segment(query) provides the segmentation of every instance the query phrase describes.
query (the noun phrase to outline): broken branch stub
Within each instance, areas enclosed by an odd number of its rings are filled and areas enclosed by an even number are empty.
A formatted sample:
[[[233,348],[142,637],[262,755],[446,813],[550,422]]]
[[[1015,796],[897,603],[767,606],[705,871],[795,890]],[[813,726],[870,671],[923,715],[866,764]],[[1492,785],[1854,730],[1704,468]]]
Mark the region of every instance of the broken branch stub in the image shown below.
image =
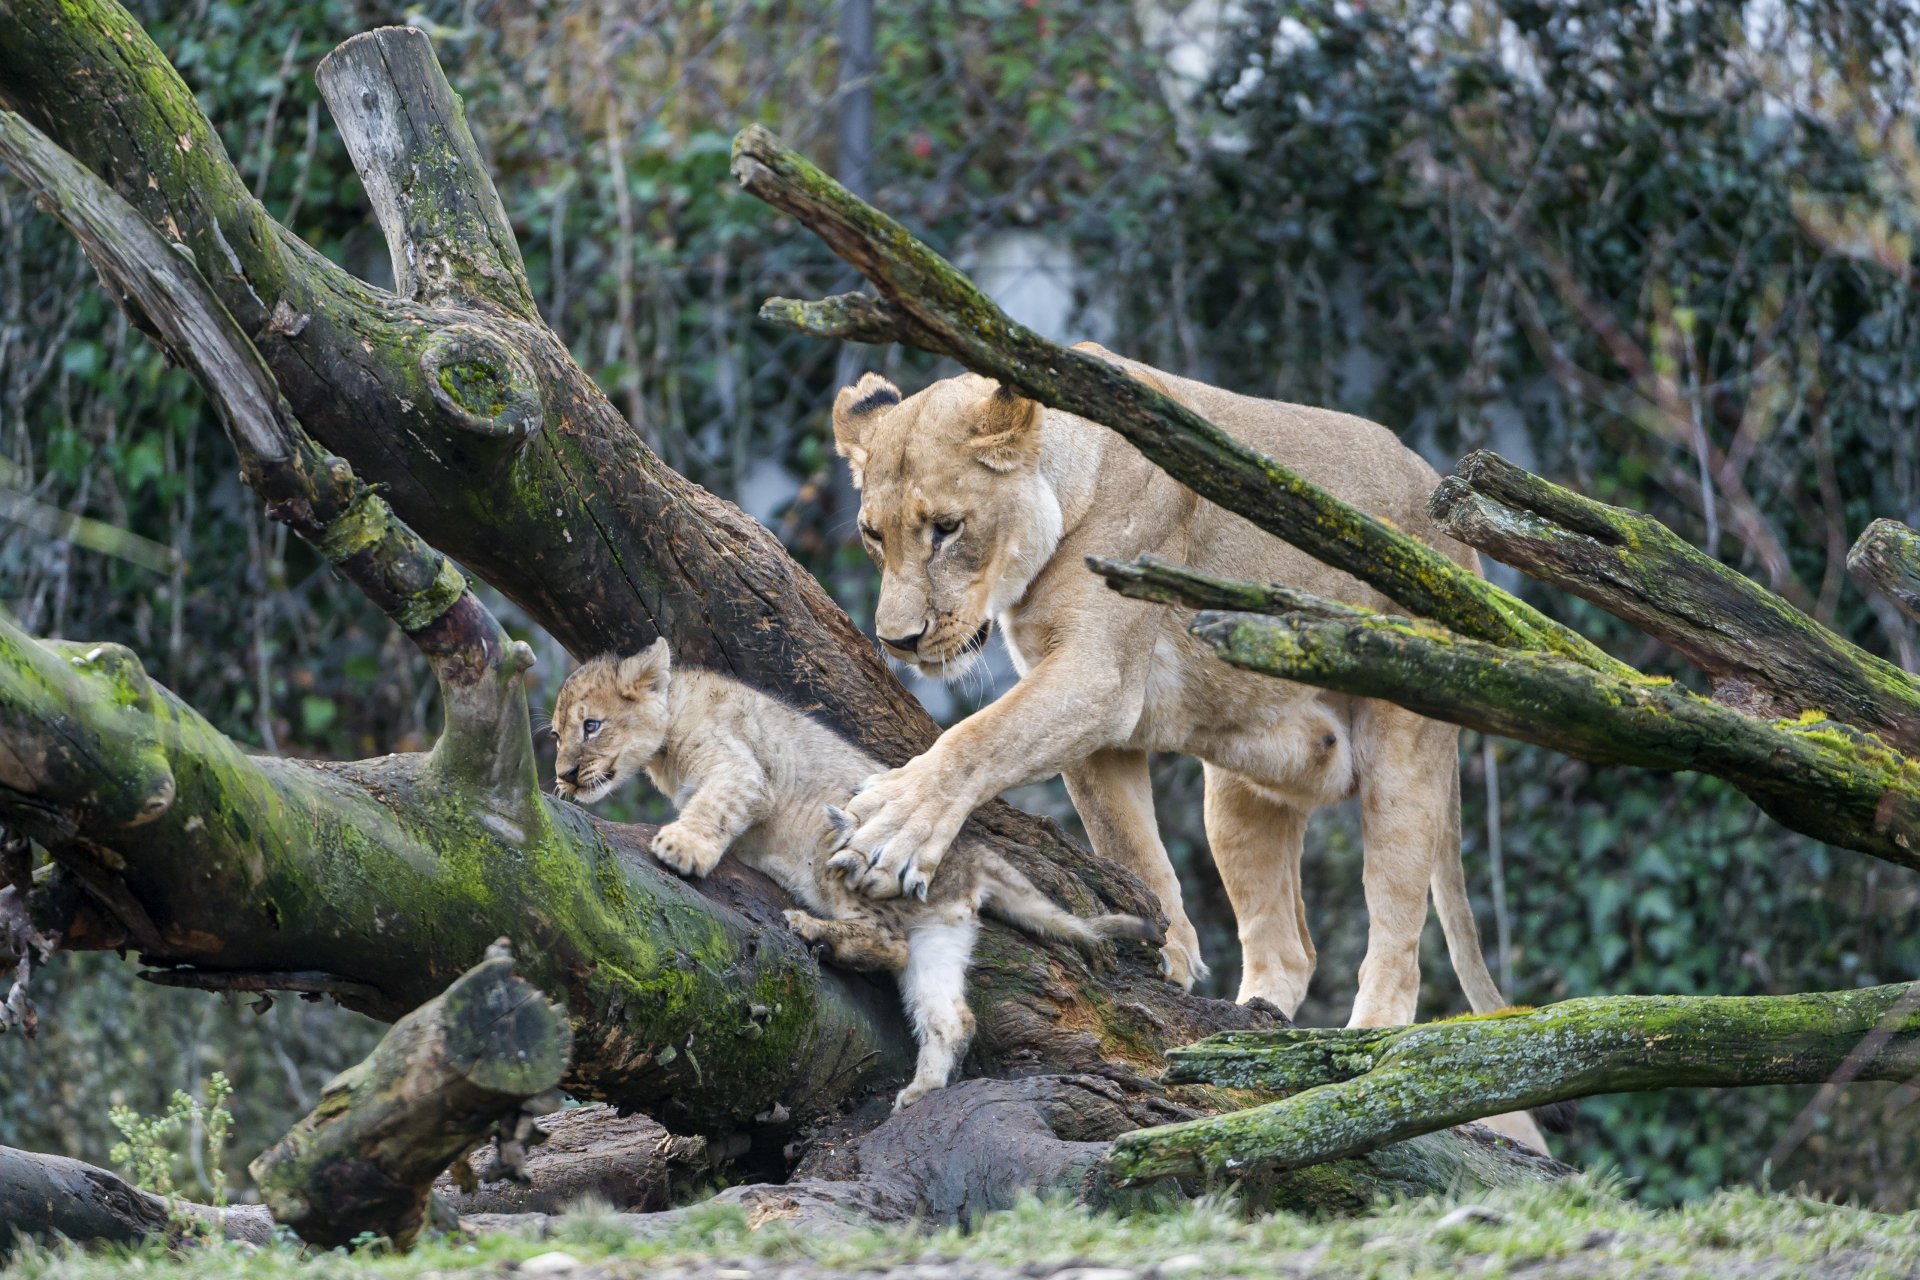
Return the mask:
[[[425,33],[412,27],[384,27],[349,38],[320,62],[314,77],[343,137],[389,245],[397,294],[430,302],[490,303],[526,320],[535,318],[537,310],[514,233],[465,118],[462,103],[446,79]]]
[[[564,1011],[514,972],[511,953],[503,941],[441,995],[397,1021],[368,1058],[330,1081],[313,1110],[249,1167],[274,1218],[311,1244],[335,1247],[372,1232],[404,1247],[412,1243],[427,1220],[432,1183],[447,1166],[503,1125],[511,1135],[520,1114],[558,1086],[568,1066],[573,1039]]]

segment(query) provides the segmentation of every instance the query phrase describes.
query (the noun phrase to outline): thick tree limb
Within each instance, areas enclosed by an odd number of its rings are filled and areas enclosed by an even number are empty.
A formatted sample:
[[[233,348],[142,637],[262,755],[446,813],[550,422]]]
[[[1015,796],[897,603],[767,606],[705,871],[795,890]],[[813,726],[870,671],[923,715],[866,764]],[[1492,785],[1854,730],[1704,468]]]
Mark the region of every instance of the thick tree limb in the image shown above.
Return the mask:
[[[1597,763],[1707,772],[1729,780],[1786,827],[1911,868],[1920,868],[1920,765],[1856,729],[1815,716],[1805,722],[1757,720],[1661,678],[1614,678],[1550,654],[1506,650],[1453,635],[1433,625],[1379,614],[1363,619],[1273,618],[1243,613],[1201,613],[1190,626],[1233,665],[1350,694],[1387,700],[1436,719],[1549,747]]]
[[[773,298],[762,309],[762,317],[817,336],[898,341],[953,358],[971,370],[1009,384],[1035,400],[1110,426],[1182,484],[1329,564],[1371,584],[1409,609],[1495,644],[1560,653],[1602,671],[1617,672],[1621,665],[1582,637],[1480,579],[1438,551],[1345,503],[1219,429],[1198,414],[1095,356],[1061,347],[1013,321],[961,273],[890,218],[861,200],[757,124],[741,131],[734,140],[733,173],[747,191],[798,219],[876,285],[885,302],[850,295],[813,304]]]
[[[1847,560],[1848,572],[1862,587],[1889,601],[1910,619],[1920,620],[1920,533],[1897,521],[1883,518],[1872,522],[1851,548]]]
[[[553,1092],[566,1071],[572,1040],[563,1011],[513,972],[513,956],[503,940],[441,995],[398,1020],[366,1059],[333,1078],[310,1113],[249,1167],[274,1218],[311,1244],[337,1247],[369,1231],[403,1248],[411,1245],[426,1222],[432,1185],[446,1167],[497,1129],[508,1134],[523,1111],[530,1116],[551,1106],[528,1107]]]
[[[0,1145],[0,1254],[20,1235],[49,1241],[57,1237],[84,1243],[131,1243],[188,1229],[204,1230],[231,1240],[265,1246],[271,1239],[274,1223],[264,1206],[248,1205],[219,1208],[178,1200],[170,1202],[131,1184],[112,1172],[66,1157],[35,1154]]]
[[[1902,750],[1920,749],[1920,687],[1903,670],[1842,638],[1758,584],[1693,547],[1650,516],[1597,502],[1532,474],[1487,451],[1468,455],[1432,495],[1431,514],[1452,536],[1563,590],[1590,601],[1671,647],[1712,678],[1716,700],[1761,717],[1791,717],[1812,709],[1878,735]]]
[[[354,36],[320,62],[315,79],[346,143],[391,250],[396,292],[403,298],[436,302],[491,303],[528,320],[538,314],[516,239],[466,122],[461,102],[444,77],[425,32],[409,27],[388,27]],[[538,425],[537,401],[528,424]]]
[[[133,914],[143,961],[211,973],[331,975],[345,1004],[391,1020],[440,993],[504,928],[520,941],[524,976],[567,1002],[575,1028],[575,1057],[567,1086],[579,1095],[659,1107],[670,1122],[724,1133],[746,1129],[777,1104],[799,1117],[831,1105],[866,1083],[905,1075],[907,1041],[893,992],[822,971],[778,916],[784,900],[751,876],[717,879],[709,899],[652,862],[644,850],[648,830],[594,822],[573,806],[542,799],[531,809],[535,826],[515,829],[448,788],[428,757],[402,755],[350,765],[249,757],[146,676],[134,656],[118,646],[41,645],[0,620],[0,820],[35,839],[95,889],[96,911]],[[85,923],[62,938],[65,946],[126,944],[129,936]]]
[[[1573,1000],[1542,1009],[1474,1016],[1411,1027],[1223,1034],[1171,1055],[1170,1079],[1304,1092],[1259,1108],[1126,1134],[1115,1142],[1108,1166],[1117,1183],[1130,1186],[1164,1177],[1223,1172],[1244,1176],[1315,1165],[1483,1116],[1597,1094],[1679,1087],[1733,1087],[1823,1082],[1846,1064],[1854,1079],[1902,1081],[1920,1074],[1920,984],[1896,984],[1857,991],[1776,997],[1608,997]]]

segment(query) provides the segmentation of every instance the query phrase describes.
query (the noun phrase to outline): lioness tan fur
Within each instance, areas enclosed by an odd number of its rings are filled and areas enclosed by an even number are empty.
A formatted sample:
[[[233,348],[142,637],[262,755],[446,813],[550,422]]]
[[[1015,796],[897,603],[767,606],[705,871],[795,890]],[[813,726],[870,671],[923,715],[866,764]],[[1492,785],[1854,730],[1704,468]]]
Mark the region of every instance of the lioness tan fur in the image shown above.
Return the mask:
[[[1002,633],[1021,679],[1000,699],[952,727],[918,759],[872,778],[846,805],[856,824],[846,846],[873,861],[855,887],[882,899],[940,879],[944,851],[971,811],[1006,789],[1061,773],[1097,852],[1136,871],[1157,895],[1171,923],[1163,958],[1168,976],[1185,987],[1206,970],[1154,817],[1147,753],[1181,751],[1204,761],[1206,833],[1238,920],[1244,963],[1239,999],[1265,998],[1291,1015],[1302,1000],[1316,961],[1301,896],[1302,837],[1313,810],[1359,795],[1369,933],[1351,1026],[1411,1023],[1419,989],[1418,947],[1432,885],[1455,970],[1476,1012],[1505,1005],[1483,959],[1460,864],[1457,730],[1383,702],[1353,698],[1234,669],[1187,632],[1182,612],[1116,595],[1084,566],[1085,557],[1158,554],[1227,576],[1281,582],[1364,607],[1390,604],[1376,592],[1183,488],[1107,427],[1035,403],[975,374],[940,380],[909,398],[872,373],[836,397],[833,435],[861,494],[860,536],[882,572],[875,631],[892,653],[930,675],[956,676],[974,661],[991,625]],[[1255,399],[1161,372],[1082,343],[1318,485],[1478,570],[1473,551],[1443,536],[1426,513],[1437,474],[1382,426],[1334,411]],[[1538,1144],[1532,1122],[1514,1116],[1509,1131]]]
[[[972,1036],[974,1020],[965,1000],[965,979],[983,910],[1034,935],[1092,947],[1108,937],[1160,941],[1159,930],[1137,917],[1115,914],[1082,919],[1058,907],[998,854],[968,837],[956,843],[937,882],[921,895],[881,903],[847,888],[846,871],[866,865],[849,854],[834,855],[833,825],[847,819],[834,805],[881,765],[825,726],[764,693],[712,671],[674,668],[665,639],[638,654],[595,658],[573,671],[563,685],[551,721],[557,741],[556,791],[585,803],[596,802],[641,769],[675,805],[679,817],[659,830],[650,849],[660,861],[682,875],[707,876],[728,851],[767,874],[809,909],[787,911],[788,925],[844,968],[896,973],[920,1050],[915,1075],[896,1097],[897,1109],[946,1084]]]

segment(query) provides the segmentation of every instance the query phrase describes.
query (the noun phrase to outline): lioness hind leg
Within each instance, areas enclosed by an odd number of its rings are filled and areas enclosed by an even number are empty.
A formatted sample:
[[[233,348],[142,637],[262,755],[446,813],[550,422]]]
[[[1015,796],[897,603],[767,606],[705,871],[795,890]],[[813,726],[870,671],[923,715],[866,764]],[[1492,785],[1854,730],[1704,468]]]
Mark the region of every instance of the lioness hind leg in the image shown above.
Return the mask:
[[[1179,881],[1158,832],[1146,752],[1114,749],[1097,752],[1061,774],[1097,855],[1135,872],[1156,897],[1169,922],[1162,954],[1164,972],[1185,991],[1208,973],[1194,928],[1185,913]]]
[[[784,912],[789,927],[807,941],[825,946],[828,960],[838,967],[867,972],[899,972],[905,968],[908,958],[907,942],[900,933],[877,923],[860,919],[825,919],[793,908]]]
[[[1419,941],[1428,913],[1429,891],[1437,848],[1435,832],[1455,827],[1449,808],[1457,805],[1457,731],[1390,704],[1367,701],[1356,716],[1357,754],[1368,763],[1360,781],[1364,892],[1369,920],[1367,949],[1359,973],[1358,991],[1349,1024],[1354,1027],[1404,1025],[1414,1021],[1420,982]]]
[[[1243,975],[1237,999],[1243,1003],[1255,998],[1267,999],[1292,1018],[1305,995],[1318,958],[1306,920],[1301,879],[1303,841],[1309,815],[1306,810],[1283,802],[1248,779],[1212,765],[1204,765],[1204,823],[1211,851],[1236,917],[1243,958]]]
[[[972,1038],[976,1020],[965,1001],[965,981],[978,931],[978,918],[970,913],[913,926],[908,934],[908,961],[899,978],[903,999],[920,1048],[914,1078],[896,1095],[895,1110],[910,1106],[931,1091],[946,1086]]]

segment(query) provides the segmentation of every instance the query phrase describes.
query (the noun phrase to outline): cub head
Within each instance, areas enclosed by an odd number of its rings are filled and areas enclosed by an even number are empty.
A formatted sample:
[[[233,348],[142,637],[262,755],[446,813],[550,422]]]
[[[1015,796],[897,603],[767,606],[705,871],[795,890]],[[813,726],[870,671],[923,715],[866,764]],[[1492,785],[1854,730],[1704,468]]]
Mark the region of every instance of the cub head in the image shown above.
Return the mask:
[[[832,411],[836,451],[848,461],[854,486],[860,491],[859,529],[863,543],[882,573],[874,630],[892,655],[914,664],[922,674],[956,680],[972,668],[997,616],[1018,601],[1058,546],[1062,531],[1061,504],[1039,470],[1045,408],[992,381],[972,374],[942,380],[907,398],[881,376],[871,373],[839,393]]]
[[[555,793],[585,803],[595,803],[642,769],[664,744],[669,720],[668,692],[671,675],[671,652],[663,637],[648,648],[630,656],[604,655],[586,662],[570,674],[562,686],[552,716],[551,730],[557,742]]]

